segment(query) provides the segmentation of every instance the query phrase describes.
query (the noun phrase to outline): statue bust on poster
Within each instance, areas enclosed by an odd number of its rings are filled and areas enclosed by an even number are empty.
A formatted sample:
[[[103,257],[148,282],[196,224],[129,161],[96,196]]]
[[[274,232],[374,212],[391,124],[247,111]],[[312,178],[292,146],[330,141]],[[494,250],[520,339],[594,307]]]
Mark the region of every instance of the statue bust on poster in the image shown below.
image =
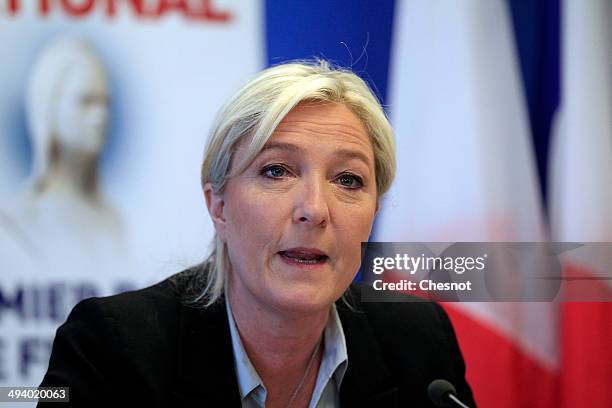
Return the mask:
[[[108,118],[108,84],[105,70],[93,47],[87,42],[78,38],[62,38],[44,49],[33,66],[26,94],[26,109],[30,139],[33,151],[33,165],[30,183],[4,215],[4,229],[20,241],[30,254],[48,268],[64,269],[68,266],[78,267],[81,271],[89,265],[100,265],[101,260],[114,258],[123,251],[120,217],[105,200],[99,188],[98,163],[104,145]]]

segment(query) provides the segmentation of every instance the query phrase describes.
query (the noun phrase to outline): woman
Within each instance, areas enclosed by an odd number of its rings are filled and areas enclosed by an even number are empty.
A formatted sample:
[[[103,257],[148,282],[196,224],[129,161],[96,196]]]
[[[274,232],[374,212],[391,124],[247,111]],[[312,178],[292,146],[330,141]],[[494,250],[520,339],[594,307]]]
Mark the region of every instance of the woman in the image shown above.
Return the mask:
[[[216,231],[213,254],[202,265],[179,274],[150,288],[109,298],[87,300],[78,305],[57,333],[48,372],[42,385],[69,386],[73,403],[104,400],[116,404],[127,400],[154,405],[305,407],[427,405],[427,384],[442,377],[457,385],[459,396],[473,405],[471,394],[464,377],[464,366],[450,323],[441,308],[433,303],[361,304],[350,285],[360,265],[360,243],[368,239],[381,197],[389,188],[395,168],[394,146],[391,129],[379,103],[363,81],[350,72],[330,68],[326,62],[285,64],[265,70],[234,95],[219,113],[207,147],[201,172],[205,201]]]

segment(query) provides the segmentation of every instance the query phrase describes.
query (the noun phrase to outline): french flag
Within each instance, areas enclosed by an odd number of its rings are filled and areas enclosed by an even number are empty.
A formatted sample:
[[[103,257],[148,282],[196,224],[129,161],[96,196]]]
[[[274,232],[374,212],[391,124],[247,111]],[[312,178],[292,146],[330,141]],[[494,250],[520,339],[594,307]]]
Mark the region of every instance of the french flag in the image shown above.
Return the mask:
[[[550,178],[551,227],[553,239],[560,241],[599,242],[612,242],[612,31],[609,24],[612,19],[612,4],[606,0],[566,1],[563,10],[563,53],[562,99],[557,117],[551,157]],[[563,407],[611,407],[612,401],[612,302],[567,302],[560,305],[560,394]],[[609,300],[612,294],[612,282],[608,279],[612,268],[612,254],[589,256],[588,251],[583,257],[569,256],[565,258],[565,274],[572,279],[574,290],[584,292],[587,283],[590,297]],[[569,299],[583,300],[575,293],[567,293]]]
[[[561,108],[551,125],[554,130],[549,206],[553,209],[549,227],[540,191],[528,107],[508,2],[470,0],[451,2],[432,0],[414,0],[396,3],[389,86],[389,109],[398,147],[397,182],[387,197],[376,226],[375,241],[453,242],[458,241],[612,241],[612,59],[612,38],[609,23],[612,19],[612,8],[607,0],[565,1],[562,6]],[[523,303],[454,303],[445,305],[454,323],[467,365],[467,375],[479,407],[612,407],[612,315],[609,303]],[[569,262],[567,268],[578,268],[585,274],[599,273],[583,263]]]

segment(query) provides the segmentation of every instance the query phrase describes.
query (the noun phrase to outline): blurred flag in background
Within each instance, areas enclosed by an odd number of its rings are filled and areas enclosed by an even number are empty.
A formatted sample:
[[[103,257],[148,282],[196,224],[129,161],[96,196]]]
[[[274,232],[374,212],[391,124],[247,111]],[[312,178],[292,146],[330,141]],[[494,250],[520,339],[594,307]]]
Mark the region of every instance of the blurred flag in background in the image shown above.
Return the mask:
[[[474,0],[458,2],[417,0],[398,3],[390,80],[390,115],[395,128],[399,164],[397,181],[385,201],[376,229],[375,241],[453,242],[458,241],[544,241],[546,237],[526,108],[508,8],[504,2]],[[447,305],[468,364],[468,379],[472,385],[477,403],[483,407],[557,406],[556,380],[559,368],[556,305],[551,303],[455,303]]]
[[[562,51],[562,95],[551,152],[550,181],[550,198],[552,239],[558,241],[597,242],[612,242],[612,26],[612,3],[607,0],[574,1],[565,1],[563,10]],[[612,401],[612,303],[565,302],[560,305],[560,342],[561,358],[560,385],[561,407],[611,407]],[[586,254],[582,257],[564,257],[565,277],[574,279],[569,283],[575,291],[584,290],[585,285],[598,292],[602,299],[611,297],[612,281],[609,277],[612,270],[612,253],[603,258]]]

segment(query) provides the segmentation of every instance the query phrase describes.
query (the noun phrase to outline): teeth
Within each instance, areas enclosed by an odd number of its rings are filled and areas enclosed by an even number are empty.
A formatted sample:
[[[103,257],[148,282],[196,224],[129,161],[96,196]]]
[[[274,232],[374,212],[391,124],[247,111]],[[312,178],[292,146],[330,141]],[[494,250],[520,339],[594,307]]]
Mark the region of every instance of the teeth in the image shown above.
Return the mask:
[[[307,264],[314,264],[318,263],[324,259],[324,256],[317,256],[305,258],[299,257],[299,255],[296,255],[291,253],[283,252],[282,255],[300,263]]]
[[[292,258],[295,260],[299,262],[299,263],[308,264],[315,264],[319,262],[319,260],[317,259],[310,259]]]
[[[322,257],[321,255],[307,254],[298,253],[290,252],[284,252],[285,256],[292,258],[299,259],[318,259]]]

